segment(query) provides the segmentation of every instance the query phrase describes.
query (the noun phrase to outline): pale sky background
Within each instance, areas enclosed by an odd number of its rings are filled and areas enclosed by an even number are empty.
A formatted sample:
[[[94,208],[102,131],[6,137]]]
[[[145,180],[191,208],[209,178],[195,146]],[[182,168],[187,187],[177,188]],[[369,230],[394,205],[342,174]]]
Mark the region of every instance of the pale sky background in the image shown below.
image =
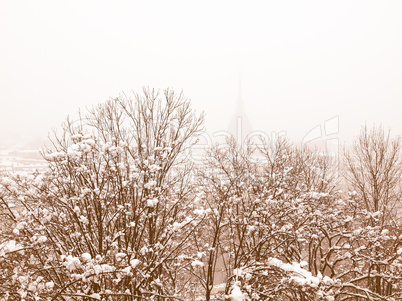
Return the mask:
[[[339,117],[339,139],[347,141],[357,134],[362,124],[381,123],[395,134],[402,134],[401,108],[402,90],[402,1],[321,1],[188,1],[71,1],[36,1],[0,0],[0,145],[12,145],[33,137],[45,138],[51,129],[60,125],[67,115],[74,115],[78,110],[131,90],[140,91],[142,86],[161,88],[172,87],[192,99],[193,106],[198,112],[205,111],[207,131],[211,133],[226,129],[235,111],[240,65],[245,109],[254,129],[269,133],[283,131],[293,140],[299,141],[313,128],[334,117]]]

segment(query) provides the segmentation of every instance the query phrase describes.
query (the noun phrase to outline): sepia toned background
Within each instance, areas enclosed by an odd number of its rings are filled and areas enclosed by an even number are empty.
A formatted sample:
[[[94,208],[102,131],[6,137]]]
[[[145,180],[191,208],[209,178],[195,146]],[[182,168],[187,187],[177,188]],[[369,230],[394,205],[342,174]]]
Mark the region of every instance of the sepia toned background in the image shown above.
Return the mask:
[[[191,98],[193,107],[206,113],[206,129],[210,136],[217,132],[227,130],[236,113],[240,85],[243,104],[242,114],[250,121],[250,128],[269,134],[283,132],[294,141],[299,142],[314,128],[321,126],[321,136],[325,136],[325,121],[337,119],[334,132],[340,143],[351,141],[364,123],[382,123],[386,129],[391,128],[395,134],[402,133],[402,125],[400,121],[402,66],[402,18],[402,3],[398,1],[206,1],[199,2],[185,1],[4,1],[0,2],[0,98],[0,149],[37,148],[45,142],[50,129],[58,127],[65,117],[124,92],[139,91],[143,85],[162,89],[170,86]]]

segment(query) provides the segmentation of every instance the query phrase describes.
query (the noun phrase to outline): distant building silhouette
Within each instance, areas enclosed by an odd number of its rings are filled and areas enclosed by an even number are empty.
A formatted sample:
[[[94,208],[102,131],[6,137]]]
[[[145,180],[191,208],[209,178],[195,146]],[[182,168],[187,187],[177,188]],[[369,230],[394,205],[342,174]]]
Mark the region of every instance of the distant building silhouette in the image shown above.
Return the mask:
[[[231,135],[236,139],[238,143],[244,143],[244,142],[248,135],[252,132],[252,128],[251,123],[245,112],[244,103],[242,95],[241,79],[239,74],[239,80],[238,95],[237,97],[235,113],[231,119],[228,130]]]

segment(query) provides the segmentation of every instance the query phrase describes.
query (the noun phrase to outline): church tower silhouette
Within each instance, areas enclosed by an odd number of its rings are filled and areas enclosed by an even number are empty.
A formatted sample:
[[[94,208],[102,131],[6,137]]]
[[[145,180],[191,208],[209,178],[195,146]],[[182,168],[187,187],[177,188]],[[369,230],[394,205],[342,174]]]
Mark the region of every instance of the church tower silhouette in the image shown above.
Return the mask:
[[[235,138],[238,143],[244,143],[248,135],[252,132],[252,128],[251,123],[245,112],[244,101],[243,101],[241,81],[241,75],[239,71],[238,94],[236,104],[235,114],[233,115],[229,124],[228,130],[231,135]]]

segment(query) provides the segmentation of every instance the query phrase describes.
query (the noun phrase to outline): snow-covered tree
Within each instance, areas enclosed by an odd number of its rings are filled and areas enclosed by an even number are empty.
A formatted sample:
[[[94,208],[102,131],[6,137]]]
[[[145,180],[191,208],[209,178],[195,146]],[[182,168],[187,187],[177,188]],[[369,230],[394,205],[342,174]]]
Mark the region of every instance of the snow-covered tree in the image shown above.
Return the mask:
[[[49,163],[49,171],[44,175],[23,183],[21,179],[2,181],[3,190],[2,199],[8,210],[11,201],[15,202],[20,211],[10,210],[9,215],[14,222],[14,237],[0,251],[1,264],[9,268],[5,273],[11,278],[1,280],[0,295],[17,299],[36,299],[40,298],[65,299],[73,298],[129,300],[176,299],[185,288],[185,278],[181,272],[185,263],[178,259],[186,247],[185,243],[202,219],[201,215],[194,214],[192,187],[189,182],[191,176],[189,168],[185,163],[185,148],[190,147],[188,140],[201,129],[203,118],[195,115],[188,100],[181,94],[168,90],[162,94],[154,90],[144,89],[143,94],[134,94],[134,101],[123,97],[110,100],[90,110],[86,116],[74,121],[67,119],[60,135],[55,134],[51,147],[43,151],[43,156]]]
[[[394,222],[398,218],[397,214],[398,210],[401,206],[401,197],[402,155],[401,153],[402,141],[400,137],[391,137],[390,132],[385,132],[383,128],[379,126],[369,129],[366,124],[361,130],[360,134],[355,140],[351,148],[345,150],[345,177],[350,189],[356,191],[363,207],[370,212],[375,212],[380,211],[382,214],[382,223],[387,222],[387,223]]]
[[[400,265],[400,251],[401,238],[400,224],[401,192],[402,161],[401,152],[401,140],[400,136],[393,137],[380,126],[374,126],[371,130],[365,125],[355,140],[351,149],[345,149],[345,180],[353,192],[354,198],[364,218],[351,236],[349,244],[353,251],[349,261],[352,265],[351,271],[344,272],[350,282],[349,291],[353,291],[367,298],[374,300],[389,300],[401,298],[400,285],[401,276],[396,267]]]
[[[309,153],[305,156],[286,141],[280,141],[271,149],[256,149],[251,145],[241,148],[233,139],[228,141],[226,147],[218,146],[211,149],[207,157],[206,164],[209,168],[201,170],[198,187],[203,191],[199,195],[198,205],[206,212],[206,217],[200,226],[200,230],[194,233],[193,245],[196,253],[200,254],[200,267],[192,271],[200,281],[205,290],[206,301],[212,298],[232,296],[240,289],[243,300],[300,300],[300,298],[317,297],[325,298],[332,295],[329,288],[333,281],[327,277],[322,277],[319,271],[309,272],[309,242],[315,239],[315,220],[329,219],[331,224],[337,216],[327,217],[328,204],[337,199],[324,191],[323,184],[318,179],[324,175],[321,169],[318,174],[318,154]],[[332,182],[325,184],[333,190]]]

